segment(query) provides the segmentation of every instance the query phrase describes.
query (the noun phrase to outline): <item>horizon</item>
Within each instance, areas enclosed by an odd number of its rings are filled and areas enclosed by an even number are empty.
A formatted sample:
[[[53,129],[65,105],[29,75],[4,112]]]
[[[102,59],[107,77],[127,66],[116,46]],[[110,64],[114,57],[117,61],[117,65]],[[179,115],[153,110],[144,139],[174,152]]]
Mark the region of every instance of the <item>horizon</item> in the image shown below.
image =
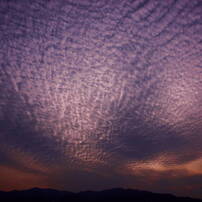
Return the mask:
[[[8,193],[13,192],[29,191],[36,190],[48,190],[53,191],[66,192],[70,193],[77,194],[85,192],[99,192],[108,191],[112,191],[116,190],[117,191],[119,190],[128,191],[128,190],[136,192],[143,192],[147,193],[156,194],[171,195],[178,198],[185,198],[198,199],[202,200],[202,198],[198,198],[189,196],[188,195],[183,196],[170,193],[158,192],[154,192],[146,190],[142,190],[130,188],[116,187],[108,189],[98,190],[92,190],[76,191],[63,190],[48,188],[33,187],[31,188],[20,190],[14,190],[6,191],[0,190],[0,192],[4,192]]]
[[[200,199],[202,200],[202,197],[194,197],[187,195],[179,195],[171,193],[165,192],[155,192],[147,190],[144,190],[132,188],[116,187],[105,189],[89,190],[73,191],[62,189],[47,188],[39,187],[29,187],[31,188],[23,189],[18,189],[4,190],[0,190],[0,192],[7,192],[7,193],[11,192],[15,192],[15,191],[19,192],[23,191],[40,190],[48,190],[52,191],[67,192],[71,193],[76,194],[84,192],[100,192],[107,191],[118,190],[122,190],[126,191],[128,190],[140,192],[148,192],[154,194],[173,195],[172,196],[185,198]]]
[[[202,201],[202,198],[192,197],[187,195],[183,196],[170,193],[158,192],[154,192],[146,190],[133,189],[131,188],[115,187],[110,189],[96,190],[87,190],[74,192],[74,191],[65,190],[61,190],[49,188],[32,187],[32,188],[20,190],[16,190],[4,191],[0,190],[0,192],[4,192],[9,193],[18,191],[17,192],[31,191],[40,190],[38,191],[43,190],[41,191],[45,190],[52,191],[65,192],[74,194],[78,194],[88,192],[97,192],[114,191],[121,191],[119,190],[126,191],[143,192],[153,194],[157,194],[162,195],[160,194],[167,196],[165,195],[169,195],[179,198],[183,198],[198,199]]]
[[[156,193],[168,193],[179,196],[186,196],[202,199],[202,62],[202,0],[167,1],[155,0],[53,0],[43,1],[39,0],[13,1],[2,0],[0,4],[0,88],[0,190],[24,190],[30,187],[44,187],[60,190],[67,190],[75,192],[87,190],[104,190],[116,187],[126,187],[132,189],[145,190]]]

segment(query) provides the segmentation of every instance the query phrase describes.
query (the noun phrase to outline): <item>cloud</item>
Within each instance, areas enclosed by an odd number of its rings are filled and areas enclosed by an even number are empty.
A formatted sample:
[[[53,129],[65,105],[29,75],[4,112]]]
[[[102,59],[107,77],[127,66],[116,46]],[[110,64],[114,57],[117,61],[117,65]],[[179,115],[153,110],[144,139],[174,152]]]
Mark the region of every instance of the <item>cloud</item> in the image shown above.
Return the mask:
[[[54,1],[48,3],[39,3],[35,2],[31,4],[24,2],[17,3],[11,2],[1,3],[0,9],[6,10],[0,13],[2,31],[0,32],[2,43],[0,78],[0,174],[3,178],[2,186],[6,189],[15,181],[19,182],[14,187],[46,186],[71,190],[102,189],[117,186],[126,186],[161,190],[165,184],[164,191],[169,190],[175,191],[197,189],[201,185],[197,180],[197,175],[201,180],[202,126],[202,117],[201,70],[199,66],[201,62],[201,41],[198,29],[202,26],[194,24],[189,26],[189,22],[201,15],[186,10],[195,5],[190,1],[182,14],[181,8],[185,6],[183,2],[179,2],[171,14],[161,21],[159,15],[169,7],[166,2],[161,2],[157,16],[147,15],[148,21],[140,20],[144,12],[134,15],[128,11],[138,5],[118,4],[113,6],[109,13],[103,16],[108,10],[104,6],[97,9],[97,3],[91,6],[97,10],[90,14],[88,9],[82,11],[74,4],[61,2],[62,6]],[[157,3],[148,2],[147,6],[153,8]],[[126,18],[121,18],[120,13],[130,15]],[[98,21],[94,24],[94,14]],[[85,13],[83,18],[78,12]],[[113,5],[106,3],[109,8]],[[188,23],[187,28],[183,23]],[[114,19],[120,19],[119,23]],[[24,180],[24,184],[19,183]]]
[[[142,171],[143,175],[145,171],[151,172],[155,172],[160,174],[161,176],[161,173],[173,173],[173,175],[169,175],[170,178],[174,177],[187,176],[202,175],[202,169],[201,171],[202,162],[202,158],[198,158],[194,160],[189,161],[185,163],[176,163],[175,160],[175,156],[163,155],[161,156],[156,157],[158,158],[148,160],[146,161],[142,161],[133,163],[129,163],[126,167],[127,168],[130,170],[131,170],[131,174],[137,175],[140,174],[140,176]]]

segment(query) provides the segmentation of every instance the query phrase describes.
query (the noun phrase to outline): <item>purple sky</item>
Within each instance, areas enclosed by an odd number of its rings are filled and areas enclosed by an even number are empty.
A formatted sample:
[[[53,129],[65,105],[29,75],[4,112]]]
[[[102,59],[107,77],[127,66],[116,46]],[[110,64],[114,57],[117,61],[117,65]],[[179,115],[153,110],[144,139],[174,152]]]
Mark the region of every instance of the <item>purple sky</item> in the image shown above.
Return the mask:
[[[35,0],[13,1],[1,0],[0,5],[0,164],[0,190],[26,189],[33,187],[46,187],[73,191],[105,189],[115,187],[125,187],[160,192],[167,192],[185,196],[202,197],[202,52],[202,1],[198,0],[165,1],[157,0],[139,0],[135,1],[123,0],[63,0],[59,1],[53,0],[45,1]]]

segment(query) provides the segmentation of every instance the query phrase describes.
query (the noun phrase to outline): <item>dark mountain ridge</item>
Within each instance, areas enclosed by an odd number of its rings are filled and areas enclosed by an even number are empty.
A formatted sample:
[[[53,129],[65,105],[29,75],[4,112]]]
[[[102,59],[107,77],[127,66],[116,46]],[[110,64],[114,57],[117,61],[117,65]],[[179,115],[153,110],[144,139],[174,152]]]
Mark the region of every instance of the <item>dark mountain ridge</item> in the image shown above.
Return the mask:
[[[121,202],[159,202],[202,202],[202,199],[196,199],[188,197],[177,197],[171,194],[166,194],[154,193],[146,191],[134,190],[130,189],[116,188],[107,190],[99,191],[87,191],[76,193],[65,191],[60,191],[52,189],[47,189],[33,188],[28,190],[16,191],[17,190],[6,192],[0,191],[0,201],[5,202],[13,202],[18,201],[23,202],[27,201],[32,202],[38,201],[37,202],[79,202],[103,202],[105,201],[114,202],[112,201]]]

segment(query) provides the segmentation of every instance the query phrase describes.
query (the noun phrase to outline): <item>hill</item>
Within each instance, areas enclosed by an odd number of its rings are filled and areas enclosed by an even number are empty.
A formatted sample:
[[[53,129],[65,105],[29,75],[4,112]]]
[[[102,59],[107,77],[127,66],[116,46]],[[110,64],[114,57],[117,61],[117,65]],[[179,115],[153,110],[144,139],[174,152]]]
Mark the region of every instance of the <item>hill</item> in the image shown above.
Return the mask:
[[[9,202],[13,202],[18,201],[23,202],[27,201],[32,202],[82,202],[102,202],[107,201],[112,202],[116,201],[117,202],[170,202],[202,202],[202,199],[195,199],[187,197],[177,197],[173,195],[169,194],[163,194],[155,193],[144,191],[128,189],[117,188],[108,190],[98,191],[88,191],[76,193],[65,191],[60,191],[52,189],[46,189],[34,188],[28,190],[18,191],[14,191],[6,192],[0,191],[0,201]]]

